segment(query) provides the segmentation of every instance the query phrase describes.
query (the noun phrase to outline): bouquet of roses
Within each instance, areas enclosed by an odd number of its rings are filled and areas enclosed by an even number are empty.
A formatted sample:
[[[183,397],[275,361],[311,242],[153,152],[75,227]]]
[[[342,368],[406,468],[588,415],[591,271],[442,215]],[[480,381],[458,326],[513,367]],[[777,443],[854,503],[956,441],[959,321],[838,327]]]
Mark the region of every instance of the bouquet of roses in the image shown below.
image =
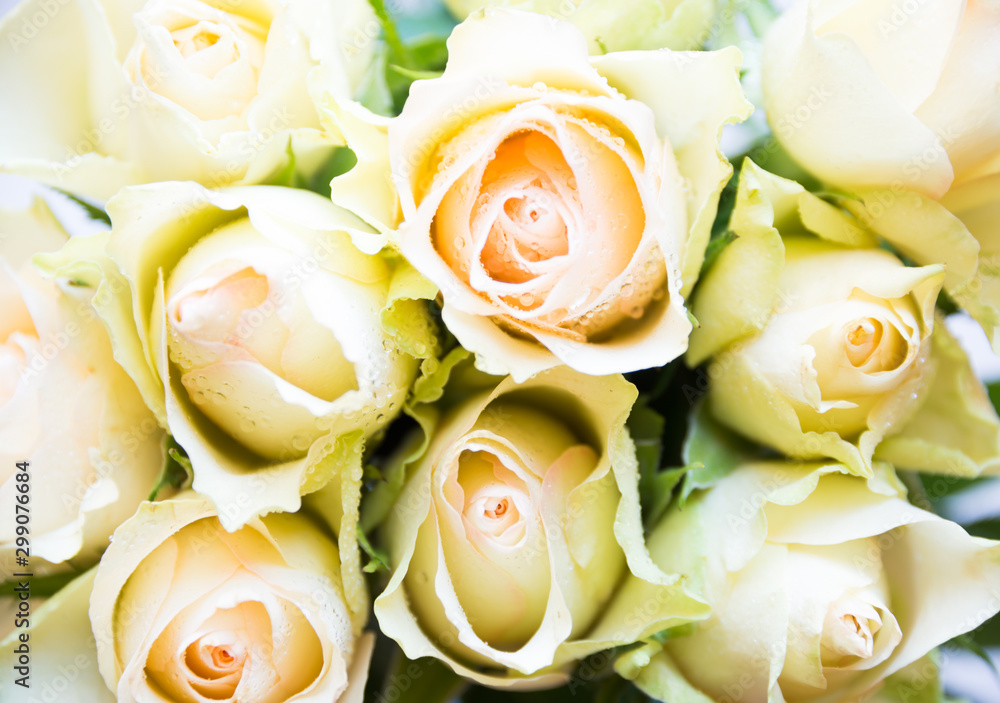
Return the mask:
[[[0,234],[0,701],[483,703],[496,700],[699,703],[943,703],[953,692],[941,679],[941,661],[1000,645],[1000,510],[961,514],[955,503],[990,489],[1000,469],[1000,419],[955,330],[974,318],[1000,353],[1000,12],[996,0],[799,0],[564,0],[430,0],[21,0],[0,18],[0,182],[6,192]]]

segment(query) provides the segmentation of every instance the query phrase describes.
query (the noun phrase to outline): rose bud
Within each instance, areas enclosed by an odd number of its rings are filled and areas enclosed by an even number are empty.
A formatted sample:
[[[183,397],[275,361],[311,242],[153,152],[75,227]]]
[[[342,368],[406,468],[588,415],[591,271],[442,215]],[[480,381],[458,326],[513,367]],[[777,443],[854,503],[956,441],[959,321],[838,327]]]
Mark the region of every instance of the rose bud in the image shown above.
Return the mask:
[[[14,572],[44,573],[84,567],[97,561],[115,527],[129,517],[153,489],[164,463],[163,433],[132,380],[113,358],[109,335],[91,305],[93,291],[64,277],[45,281],[30,261],[32,254],[56,251],[69,237],[40,198],[23,211],[0,211],[0,400],[0,513],[0,574],[7,578]]]
[[[689,635],[665,638],[625,655],[616,668],[657,700],[706,703],[711,700],[735,703],[782,700],[792,703],[876,700],[880,689],[905,685],[911,664],[926,670],[925,655],[952,638],[973,629],[1000,610],[995,594],[1000,584],[1000,542],[971,537],[959,526],[907,503],[889,467],[882,464],[871,481],[847,475],[843,465],[771,463],[739,465],[713,487],[693,494],[683,506],[675,505],[654,529],[649,541],[650,554],[661,568],[690,574],[694,591],[702,593],[713,608],[711,617],[692,626]],[[937,676],[932,665],[929,676],[909,694],[931,689]]]
[[[5,41],[0,49],[0,93],[20,95],[19,107],[0,116],[0,159],[8,169],[76,193],[107,200],[125,185],[174,180],[192,180],[215,187],[241,182],[259,183],[288,165],[289,149],[295,155],[295,168],[308,175],[342,138],[321,128],[312,94],[327,91],[349,96],[359,88],[374,56],[380,26],[366,0],[291,0],[273,3],[154,0],[129,4],[120,0],[27,0],[16,5],[0,22]],[[51,61],[55,53],[76,57],[71,61]]]
[[[801,185],[775,176],[746,161],[730,226],[737,239],[726,246],[701,283],[692,309],[703,325],[693,334],[688,359],[693,364],[712,356],[706,405],[717,420],[749,438],[797,458],[836,458],[858,475],[870,476],[873,456],[906,468],[973,476],[1000,469],[1000,421],[961,347],[935,319],[935,302],[945,274],[941,266],[908,267],[879,244],[875,234],[853,216],[804,191]]]
[[[618,376],[589,377],[562,367],[546,371],[519,385],[510,378],[467,388],[460,377],[437,403],[417,407],[414,414],[429,433],[429,444],[406,470],[407,481],[381,531],[394,575],[374,607],[382,631],[397,641],[409,658],[437,657],[465,678],[496,688],[537,689],[563,684],[575,660],[708,614],[703,605],[689,595],[679,575],[663,573],[650,562],[644,547],[635,450],[624,424],[636,396],[635,388]],[[643,583],[663,585],[660,598],[642,602],[615,597],[619,581],[631,570]]]
[[[353,216],[307,190],[255,186],[213,193],[194,184],[163,184],[125,190],[109,203],[114,229],[104,240],[87,242],[87,252],[66,255],[71,263],[100,258],[100,270],[89,275],[126,282],[119,297],[103,311],[120,359],[145,392],[147,401],[187,453],[194,469],[194,488],[215,501],[224,525],[233,530],[253,516],[273,510],[296,511],[302,494],[315,491],[337,474],[350,445],[378,433],[399,413],[416,373],[419,359],[436,352],[435,328],[421,296],[433,295],[400,257],[364,254],[352,244],[351,233],[368,245],[372,236]]]
[[[368,608],[353,610],[350,604],[365,601],[359,563],[347,563],[336,541],[306,514],[277,513],[255,519],[231,534],[222,527],[209,501],[190,492],[168,501],[144,504],[116,533],[97,570],[90,609],[100,674],[120,702],[143,701],[162,696],[177,702],[236,701],[361,701],[374,638],[360,634]]]
[[[1000,74],[1000,7],[988,0],[949,0],[903,6],[868,3],[845,5],[829,0],[811,0],[794,5],[775,22],[766,36],[762,61],[764,106],[776,137],[798,163],[838,191],[850,193],[836,199],[918,264],[947,264],[946,291],[981,324],[1000,353],[1000,244],[1000,96],[996,76]]]

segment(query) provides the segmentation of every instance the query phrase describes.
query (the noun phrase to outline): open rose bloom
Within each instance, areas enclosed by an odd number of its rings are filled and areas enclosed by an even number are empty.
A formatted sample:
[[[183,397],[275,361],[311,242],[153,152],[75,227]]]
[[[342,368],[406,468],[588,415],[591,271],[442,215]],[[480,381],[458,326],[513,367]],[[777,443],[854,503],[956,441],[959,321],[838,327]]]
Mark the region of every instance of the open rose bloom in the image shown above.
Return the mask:
[[[687,360],[696,364],[712,356],[707,407],[718,420],[743,435],[795,458],[836,458],[858,475],[871,476],[873,456],[906,468],[972,476],[1000,471],[1000,421],[962,349],[935,316],[934,305],[946,273],[940,265],[908,267],[882,247],[863,221],[804,190],[799,184],[770,174],[746,160],[730,225],[738,238],[725,248],[700,284],[693,306],[695,316],[705,322],[693,334]],[[910,231],[890,231],[894,241],[904,239]]]
[[[870,481],[846,475],[843,465],[771,463],[740,465],[711,489],[694,495],[682,508],[675,506],[652,532],[648,545],[654,560],[664,569],[690,574],[694,590],[702,592],[714,610],[710,618],[696,624],[690,633],[632,651],[619,660],[617,668],[652,697],[673,703],[765,703],[832,703],[906,700],[906,683],[885,699],[876,697],[880,687],[893,688],[893,676],[922,659],[937,646],[982,624],[999,610],[1000,554],[997,542],[971,537],[959,526],[913,506],[899,495],[891,471],[882,465]],[[933,691],[934,678],[910,684],[909,696]]]
[[[361,635],[367,602],[356,554],[339,550],[336,540],[304,514],[278,514],[254,520],[232,534],[223,529],[209,501],[188,492],[171,501],[144,504],[117,532],[96,573],[90,610],[100,672],[119,702],[166,700],[193,702],[225,701],[361,703],[373,638]]]
[[[682,300],[697,278],[719,194],[732,169],[717,149],[722,125],[745,118],[749,109],[737,82],[738,52],[623,52],[589,57],[585,38],[571,24],[531,13],[489,8],[456,27],[448,41],[449,61],[443,76],[414,84],[400,116],[388,122],[386,152],[374,149],[381,131],[330,99],[320,109],[354,143],[369,147],[354,171],[334,181],[334,202],[370,204],[357,213],[370,218],[377,202],[396,203],[392,193],[369,193],[374,170],[390,166],[404,220],[398,231],[398,245],[411,264],[441,289],[444,322],[464,346],[477,354],[479,366],[490,373],[510,373],[519,381],[559,363],[595,375],[660,366],[683,352],[691,326]],[[382,228],[394,224],[395,208],[382,210]],[[677,110],[679,95],[688,109]]]
[[[0,165],[67,190],[107,199],[123,185],[177,179],[221,186],[246,178],[257,183],[283,164],[289,144],[308,162],[312,154],[341,142],[337,136],[322,131],[309,93],[316,85],[339,94],[352,94],[371,60],[373,12],[364,0],[345,0],[329,3],[301,0],[253,2],[249,0],[150,0],[144,4],[117,0],[26,0],[4,16],[1,28],[6,39],[0,49],[0,93],[20,95],[18,110],[5,110],[0,117]],[[53,53],[73,60],[52,61]]]
[[[35,574],[94,564],[113,530],[130,515],[152,490],[163,465],[163,432],[128,375],[114,360],[107,332],[90,304],[93,291],[64,279],[46,280],[31,263],[32,255],[56,250],[66,242],[68,236],[40,198],[22,211],[0,211],[0,404],[0,510],[6,518],[0,525],[0,573],[6,579],[15,569],[15,555],[30,554]],[[30,492],[18,489],[30,475]],[[28,462],[27,475],[17,463]]]
[[[374,234],[357,219],[313,192],[273,187],[248,187],[212,192],[192,183],[169,183],[123,190],[109,205],[115,226],[106,236],[75,242],[61,253],[59,267],[99,287],[117,287],[98,310],[111,331],[116,351],[157,417],[189,455],[194,471],[194,489],[214,499],[224,525],[233,530],[255,515],[277,510],[296,511],[302,494],[313,492],[345,472],[360,472],[360,445],[398,415],[417,370],[418,360],[435,353],[435,330],[422,299],[431,294],[402,259],[362,253],[351,237],[368,247]]]
[[[483,684],[500,688],[531,689],[562,685],[574,660],[707,615],[704,605],[690,595],[677,574],[660,571],[650,560],[643,543],[634,445],[623,426],[636,391],[620,377],[593,378],[562,368],[546,371],[520,386],[510,379],[459,395],[463,401],[444,399],[415,413],[430,434],[429,443],[408,472],[408,480],[385,523],[384,536],[395,573],[374,607],[382,631],[399,643],[410,659],[433,655],[462,675]],[[663,587],[657,599],[642,602],[615,596],[617,584],[629,571],[646,583]]]

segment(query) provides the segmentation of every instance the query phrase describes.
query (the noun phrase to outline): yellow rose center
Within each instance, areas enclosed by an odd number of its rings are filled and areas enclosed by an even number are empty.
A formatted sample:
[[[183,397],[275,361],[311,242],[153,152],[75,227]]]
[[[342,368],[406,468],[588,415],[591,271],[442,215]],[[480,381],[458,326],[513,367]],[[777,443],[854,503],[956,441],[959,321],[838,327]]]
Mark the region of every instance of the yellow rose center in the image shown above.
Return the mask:
[[[197,0],[151,0],[135,17],[140,36],[125,61],[125,67],[134,81],[141,82],[149,90],[175,103],[201,120],[212,121],[240,115],[257,93],[257,82],[264,60],[269,17],[250,17],[222,10]]]
[[[847,324],[845,338],[845,352],[848,360],[853,367],[864,370],[870,373],[888,371],[898,368],[906,358],[908,345],[906,341],[895,326],[886,324],[875,318],[869,317]]]
[[[527,527],[521,510],[532,504],[527,485],[512,472],[506,469],[499,458],[487,452],[464,452],[459,462],[458,481],[462,488],[465,498],[461,511],[468,529],[478,532],[493,542],[507,546],[514,546],[520,543],[525,535]]]
[[[875,635],[881,628],[882,622],[878,612],[869,604],[848,595],[832,604],[825,619],[821,641],[821,658],[824,666],[837,667],[848,665],[853,661],[872,658],[875,648]]]
[[[594,114],[592,121],[560,114],[548,121],[535,115],[512,128],[496,145],[452,184],[441,201],[431,227],[434,247],[453,272],[467,283],[476,296],[497,306],[497,321],[519,336],[538,329],[577,340],[598,339],[629,318],[641,318],[649,304],[661,298],[666,272],[659,251],[641,251],[646,228],[646,211],[631,168],[639,157]],[[477,148],[473,129],[444,146],[438,164],[444,174],[462,152]]]

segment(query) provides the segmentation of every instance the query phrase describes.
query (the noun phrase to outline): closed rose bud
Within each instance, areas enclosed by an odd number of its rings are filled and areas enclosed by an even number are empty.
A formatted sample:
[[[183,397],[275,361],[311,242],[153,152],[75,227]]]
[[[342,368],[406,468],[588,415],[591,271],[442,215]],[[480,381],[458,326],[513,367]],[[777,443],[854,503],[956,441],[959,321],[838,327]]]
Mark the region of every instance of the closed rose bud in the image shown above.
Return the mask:
[[[351,236],[369,247],[375,235],[354,217],[318,195],[300,189],[254,187],[212,192],[193,184],[162,184],[125,190],[108,205],[115,227],[105,238],[79,243],[80,250],[67,252],[61,264],[99,285],[117,282],[116,291],[101,309],[123,364],[143,390],[150,405],[191,459],[196,489],[214,500],[226,527],[235,528],[254,515],[274,510],[296,510],[302,495],[319,489],[345,466],[344,451],[383,429],[400,411],[421,359],[436,352],[435,327],[422,298],[433,294],[399,256],[366,254],[356,248]],[[81,271],[89,261],[96,261],[98,270]]]

